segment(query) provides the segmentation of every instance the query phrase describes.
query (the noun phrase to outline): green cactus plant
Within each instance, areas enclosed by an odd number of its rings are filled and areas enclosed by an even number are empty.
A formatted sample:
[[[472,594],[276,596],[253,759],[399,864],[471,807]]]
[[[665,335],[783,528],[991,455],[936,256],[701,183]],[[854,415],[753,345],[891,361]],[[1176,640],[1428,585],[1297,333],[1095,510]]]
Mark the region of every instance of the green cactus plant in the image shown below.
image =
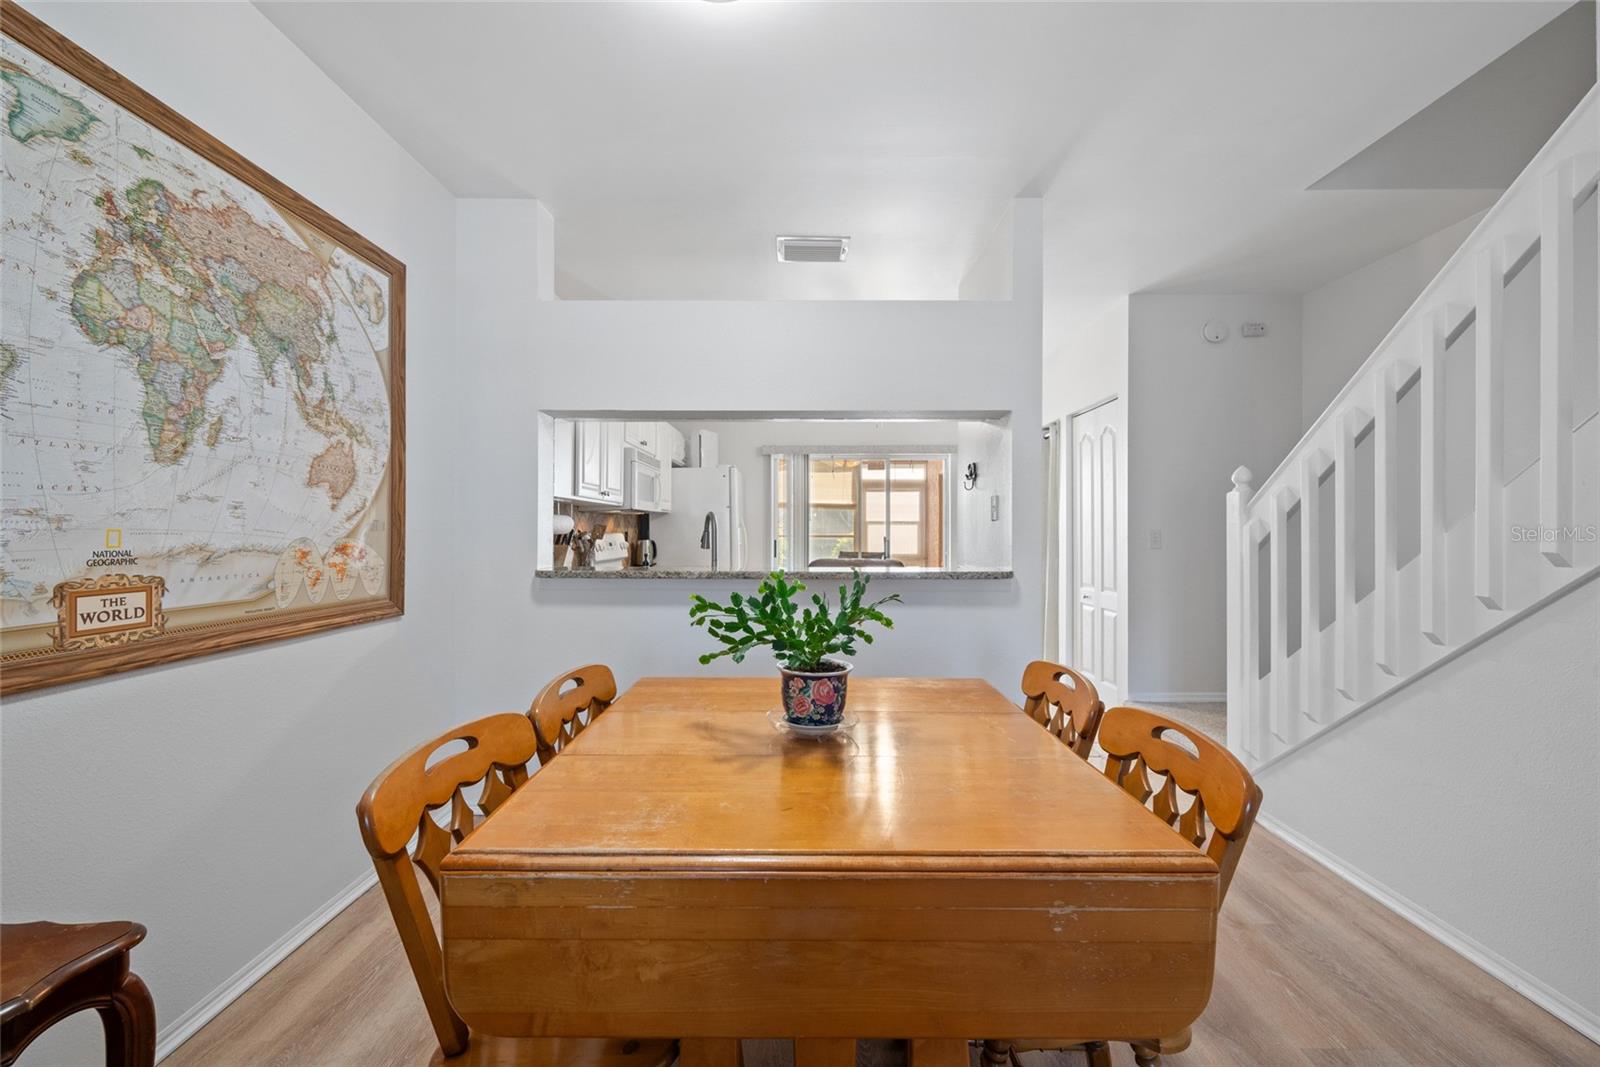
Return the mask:
[[[698,657],[702,665],[727,656],[740,663],[753,648],[769,646],[777,662],[789,671],[823,670],[833,654],[854,655],[858,642],[872,644],[874,639],[864,626],[871,622],[892,630],[893,622],[881,609],[882,605],[901,602],[897,593],[869,602],[864,601],[870,579],[857,570],[850,585],[840,585],[838,610],[831,609],[826,596],[811,594],[809,607],[801,607],[798,597],[808,587],[801,581],[790,582],[781,571],[773,571],[752,596],[733,592],[725,606],[697,594],[691,595],[690,624],[703,627],[723,647]]]

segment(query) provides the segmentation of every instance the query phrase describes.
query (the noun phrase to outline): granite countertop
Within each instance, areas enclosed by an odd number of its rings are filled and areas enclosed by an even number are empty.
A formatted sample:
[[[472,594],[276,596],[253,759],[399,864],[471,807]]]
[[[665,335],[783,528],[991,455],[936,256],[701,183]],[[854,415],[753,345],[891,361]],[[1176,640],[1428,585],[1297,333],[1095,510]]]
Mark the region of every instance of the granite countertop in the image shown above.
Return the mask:
[[[615,570],[571,569],[541,569],[536,571],[536,578],[547,579],[644,580],[742,580],[758,581],[767,578],[771,572],[763,570],[715,571],[657,566],[648,568],[632,567]],[[1015,577],[1012,569],[943,569],[863,567],[861,571],[875,580],[1001,580]],[[852,571],[845,568],[818,568],[784,572],[788,577],[820,580],[848,579]]]

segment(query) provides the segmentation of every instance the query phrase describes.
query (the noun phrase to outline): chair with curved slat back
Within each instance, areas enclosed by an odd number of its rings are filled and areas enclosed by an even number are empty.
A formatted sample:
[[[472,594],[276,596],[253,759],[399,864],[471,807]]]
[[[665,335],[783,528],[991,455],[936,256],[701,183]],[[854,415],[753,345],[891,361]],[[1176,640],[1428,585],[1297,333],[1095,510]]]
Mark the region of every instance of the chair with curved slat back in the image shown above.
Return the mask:
[[[451,1007],[444,988],[442,951],[416,871],[419,866],[437,896],[441,862],[465,836],[528,780],[528,763],[535,758],[540,744],[528,716],[506,712],[470,722],[410,751],[378,776],[357,804],[358,822],[440,1046],[440,1055],[463,1067],[666,1067],[677,1055],[674,1042],[604,1039],[475,1037]],[[465,750],[442,756],[430,766],[429,759],[457,741],[466,743]],[[448,826],[440,826],[432,813],[449,804]],[[482,783],[476,802],[468,799],[466,791]]]
[[[1097,741],[1107,756],[1105,775],[1216,862],[1219,870],[1219,910],[1225,897],[1262,800],[1262,792],[1244,765],[1222,745],[1193,729],[1145,709],[1118,706],[1103,713]],[[985,1042],[983,1064],[1000,1064],[1022,1051],[1083,1047],[1096,1067],[1111,1063],[1105,1043],[1028,1038]],[[1187,1030],[1183,1034],[1132,1041],[1136,1062],[1142,1066],[1158,1063],[1162,1053],[1182,1051],[1190,1043]],[[1164,735],[1183,737],[1194,751]]]
[[[1095,686],[1079,673],[1059,664],[1039,660],[1029,664],[1023,674],[1021,687],[1025,699],[1023,710],[1081,757],[1088,758],[1093,747],[1104,709]]]
[[[608,667],[600,664],[591,664],[568,672],[550,682],[535,699],[528,713],[534,724],[538,740],[538,758],[541,766],[559,752],[616,699],[618,690],[614,675]]]
[[[1144,709],[1118,706],[1104,714],[1098,742],[1108,757],[1104,774],[1216,861],[1220,872],[1219,907],[1226,894],[1261,803],[1262,792],[1245,766],[1221,744],[1193,729]],[[1169,733],[1179,735],[1193,745],[1194,752],[1161,736]],[[1186,808],[1181,806],[1179,791],[1195,799]],[[1151,785],[1150,772],[1159,776],[1159,783]]]

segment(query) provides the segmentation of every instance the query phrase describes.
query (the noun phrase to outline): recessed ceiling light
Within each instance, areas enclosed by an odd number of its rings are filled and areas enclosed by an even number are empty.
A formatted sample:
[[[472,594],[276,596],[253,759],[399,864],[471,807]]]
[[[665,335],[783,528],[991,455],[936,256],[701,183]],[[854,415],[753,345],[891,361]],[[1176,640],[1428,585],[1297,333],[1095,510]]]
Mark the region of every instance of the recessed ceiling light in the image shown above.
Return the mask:
[[[848,250],[849,236],[785,236],[779,235],[776,240],[777,257],[780,262],[793,263],[839,263],[845,260]]]

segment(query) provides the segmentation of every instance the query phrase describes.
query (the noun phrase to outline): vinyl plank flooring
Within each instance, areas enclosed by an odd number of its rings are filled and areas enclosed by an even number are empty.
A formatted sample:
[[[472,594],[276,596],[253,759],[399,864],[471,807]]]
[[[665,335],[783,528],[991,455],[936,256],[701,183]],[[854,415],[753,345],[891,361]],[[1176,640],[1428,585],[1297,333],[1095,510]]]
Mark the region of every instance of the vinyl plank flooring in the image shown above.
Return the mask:
[[[374,886],[162,1062],[167,1067],[413,1067],[424,1067],[438,1048],[382,894]]]
[[[1168,1067],[1459,1067],[1463,1065],[1600,1067],[1600,1048],[1260,828],[1252,837],[1221,917],[1216,978],[1210,1005],[1194,1028],[1191,1048],[1165,1058]],[[423,1067],[437,1049],[381,895],[375,888],[355,902],[166,1060],[167,1067]],[[748,1041],[746,1067],[793,1067],[787,1041]],[[895,1042],[861,1042],[857,1067],[904,1067],[905,1051]],[[1029,1053],[1021,1057],[1022,1067],[1083,1067],[1077,1053]],[[1134,1067],[1126,1045],[1113,1048],[1115,1067]]]

